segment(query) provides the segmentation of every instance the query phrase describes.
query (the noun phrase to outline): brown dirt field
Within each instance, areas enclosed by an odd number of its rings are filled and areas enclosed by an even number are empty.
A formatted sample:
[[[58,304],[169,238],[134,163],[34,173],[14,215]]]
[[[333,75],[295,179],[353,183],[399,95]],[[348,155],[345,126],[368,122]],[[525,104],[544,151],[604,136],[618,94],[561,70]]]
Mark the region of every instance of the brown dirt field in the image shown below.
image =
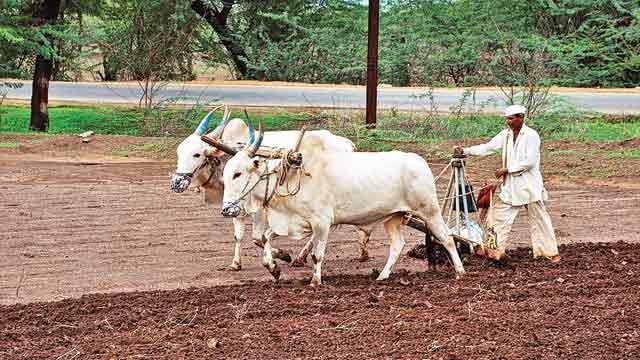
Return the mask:
[[[619,244],[585,244],[562,247],[564,262],[558,265],[531,260],[527,251],[516,252],[512,269],[495,269],[477,258],[467,264],[468,275],[456,282],[449,273],[411,273],[400,270],[386,283],[378,283],[366,275],[330,275],[320,290],[310,290],[303,281],[288,281],[278,284],[254,282],[233,286],[192,288],[179,290],[85,295],[79,299],[0,307],[0,356],[10,359],[60,358],[103,359],[127,358],[182,359],[222,358],[237,359],[281,358],[286,359],[350,359],[354,358],[419,359],[632,359],[640,357],[640,313],[638,293],[640,266],[637,245]]]
[[[167,185],[174,166],[169,155],[158,161],[142,153],[125,158],[112,155],[115,148],[141,146],[153,139],[97,136],[90,144],[82,144],[77,137],[2,135],[0,141],[19,141],[16,149],[0,149],[0,352],[0,359],[79,358],[434,358],[637,358],[640,354],[638,275],[640,250],[626,244],[591,245],[584,242],[640,242],[640,187],[637,183],[638,159],[615,162],[579,155],[585,148],[575,144],[546,144],[543,166],[552,198],[549,205],[564,257],[560,266],[532,260],[526,250],[515,251],[513,267],[497,269],[474,257],[466,266],[469,275],[455,282],[449,270],[425,273],[422,261],[402,256],[389,283],[376,283],[369,278],[373,269],[381,269],[386,259],[387,241],[381,229],[376,229],[369,247],[373,260],[357,263],[356,230],[345,226],[332,234],[323,271],[327,285],[315,292],[305,285],[311,269],[283,267],[283,280],[276,286],[262,267],[251,241],[244,241],[242,272],[224,271],[232,255],[232,227],[215,208],[203,206],[200,193],[171,194]],[[576,161],[580,170],[590,160],[592,167],[617,166],[610,177],[566,177],[565,166]],[[494,169],[491,161],[469,164],[471,181],[478,183]],[[521,216],[515,226],[519,245],[527,245],[526,216]],[[407,250],[423,238],[417,232],[407,228]],[[303,244],[283,238],[276,245],[297,250]],[[578,153],[554,158],[555,149],[571,149]],[[443,167],[442,160],[430,161],[435,174]]]

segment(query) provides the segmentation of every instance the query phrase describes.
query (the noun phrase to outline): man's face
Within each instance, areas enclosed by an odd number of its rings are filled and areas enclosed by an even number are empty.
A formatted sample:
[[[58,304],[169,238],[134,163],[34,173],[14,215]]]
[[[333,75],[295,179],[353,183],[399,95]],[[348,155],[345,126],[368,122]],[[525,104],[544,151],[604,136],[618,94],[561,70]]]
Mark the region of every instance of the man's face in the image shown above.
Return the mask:
[[[506,119],[506,124],[514,131],[518,131],[522,128],[524,121],[524,116],[521,114],[517,114],[515,115],[508,116],[504,119]]]

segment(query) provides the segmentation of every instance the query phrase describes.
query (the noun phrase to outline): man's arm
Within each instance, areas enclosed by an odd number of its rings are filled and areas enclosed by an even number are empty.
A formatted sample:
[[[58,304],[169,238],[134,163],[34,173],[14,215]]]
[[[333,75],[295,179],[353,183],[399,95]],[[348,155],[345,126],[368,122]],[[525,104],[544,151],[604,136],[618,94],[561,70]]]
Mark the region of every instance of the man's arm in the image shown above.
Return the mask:
[[[490,140],[488,143],[469,147],[467,148],[463,148],[463,153],[468,155],[481,156],[485,156],[490,155],[496,152],[501,150],[503,146],[505,137],[504,130]]]

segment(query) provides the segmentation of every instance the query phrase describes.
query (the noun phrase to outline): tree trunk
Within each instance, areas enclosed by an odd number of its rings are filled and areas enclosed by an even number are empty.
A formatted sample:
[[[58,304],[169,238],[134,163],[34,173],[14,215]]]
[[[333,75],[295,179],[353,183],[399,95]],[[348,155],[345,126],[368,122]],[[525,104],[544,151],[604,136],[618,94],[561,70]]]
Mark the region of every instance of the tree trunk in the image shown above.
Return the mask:
[[[228,52],[241,78],[247,77],[247,64],[241,59],[246,59],[247,56],[244,50],[232,37],[227,26],[227,22],[228,16],[236,0],[227,0],[223,1],[223,7],[221,11],[211,8],[202,1],[204,0],[191,0],[191,8],[199,15],[206,20],[209,25],[215,30],[225,48]]]
[[[39,55],[37,55],[33,81],[31,104],[31,112],[30,129],[36,131],[47,131],[49,126],[48,107],[48,95],[49,81],[52,73],[53,63],[51,59],[47,59]]]
[[[36,63],[33,78],[31,104],[31,110],[30,129],[37,131],[47,131],[49,126],[48,107],[48,90],[53,68],[53,60],[40,55],[36,56]],[[51,23],[55,23],[60,10],[60,0],[43,0],[45,1],[35,3],[33,10],[33,17],[36,23],[40,24]],[[53,41],[49,38],[49,44]]]

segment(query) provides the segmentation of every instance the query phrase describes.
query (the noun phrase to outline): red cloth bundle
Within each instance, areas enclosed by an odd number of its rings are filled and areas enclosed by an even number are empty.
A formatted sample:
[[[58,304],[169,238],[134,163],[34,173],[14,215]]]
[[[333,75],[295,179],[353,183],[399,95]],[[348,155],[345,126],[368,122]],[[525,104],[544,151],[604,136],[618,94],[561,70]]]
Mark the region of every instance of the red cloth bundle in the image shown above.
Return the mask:
[[[496,188],[496,184],[489,184],[481,189],[478,195],[478,197],[476,203],[478,208],[484,209],[488,209],[490,206],[492,193],[494,192]]]

